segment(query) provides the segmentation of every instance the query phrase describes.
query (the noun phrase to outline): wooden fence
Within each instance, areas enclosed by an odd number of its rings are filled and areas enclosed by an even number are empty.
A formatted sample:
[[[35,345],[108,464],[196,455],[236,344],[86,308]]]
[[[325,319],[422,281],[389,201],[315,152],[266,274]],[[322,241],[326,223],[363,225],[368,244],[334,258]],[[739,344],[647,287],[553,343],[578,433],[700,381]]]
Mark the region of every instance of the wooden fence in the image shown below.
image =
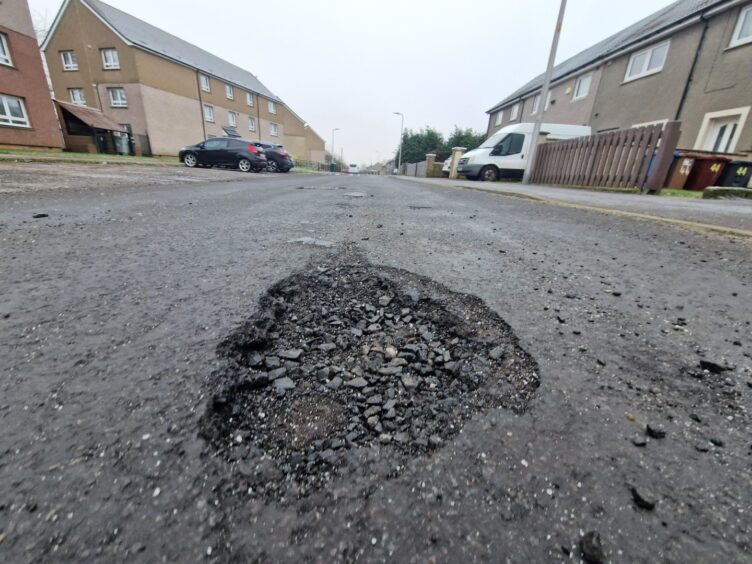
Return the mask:
[[[533,183],[581,186],[593,186],[638,189],[650,192],[659,192],[666,179],[679,138],[680,122],[671,121],[664,124],[614,131],[563,141],[540,144],[531,179]]]

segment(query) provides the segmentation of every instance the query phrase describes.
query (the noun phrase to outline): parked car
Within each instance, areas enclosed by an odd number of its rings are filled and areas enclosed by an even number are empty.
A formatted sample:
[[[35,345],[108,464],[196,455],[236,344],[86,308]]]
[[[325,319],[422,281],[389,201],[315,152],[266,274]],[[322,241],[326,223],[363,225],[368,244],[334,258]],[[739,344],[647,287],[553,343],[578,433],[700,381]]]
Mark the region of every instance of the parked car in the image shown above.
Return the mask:
[[[292,158],[282,145],[269,143],[258,141],[253,141],[252,144],[265,152],[267,163],[267,169],[271,172],[281,172],[286,173],[293,168],[295,164]]]
[[[504,127],[486,140],[481,146],[466,153],[460,158],[458,165],[458,173],[472,180],[494,181],[502,177],[521,178],[528,163],[527,156],[529,152],[534,123],[520,123]],[[541,124],[541,135],[546,135],[548,140],[560,140],[591,135],[591,127],[583,126],[559,124]]]
[[[212,138],[196,144],[184,147],[180,150],[179,155],[180,162],[191,168],[196,167],[211,167],[215,166],[237,168],[244,172],[254,171],[259,172],[267,167],[267,161],[265,155],[252,142],[234,138]]]
[[[451,156],[445,160],[443,164],[442,171],[443,175],[448,177],[450,173],[451,169],[451,163],[452,159]]]
[[[355,164],[349,164],[348,169],[349,174],[360,174],[360,170],[359,165]]]

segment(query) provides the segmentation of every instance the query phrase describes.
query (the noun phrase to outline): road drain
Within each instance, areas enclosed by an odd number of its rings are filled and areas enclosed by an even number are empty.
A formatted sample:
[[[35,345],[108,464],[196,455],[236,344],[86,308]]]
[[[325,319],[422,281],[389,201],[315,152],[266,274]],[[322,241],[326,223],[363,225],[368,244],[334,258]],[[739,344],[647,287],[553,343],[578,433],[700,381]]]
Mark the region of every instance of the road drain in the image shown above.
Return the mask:
[[[358,460],[385,457],[401,462],[437,449],[459,432],[465,420],[489,408],[504,407],[522,412],[539,384],[536,363],[519,346],[510,328],[477,298],[453,292],[432,281],[397,269],[375,267],[349,255],[310,268],[274,284],[260,300],[258,312],[217,346],[223,367],[212,375],[210,400],[201,422],[201,435],[234,468],[235,490],[274,498],[284,496],[292,486],[298,496],[323,488]]]

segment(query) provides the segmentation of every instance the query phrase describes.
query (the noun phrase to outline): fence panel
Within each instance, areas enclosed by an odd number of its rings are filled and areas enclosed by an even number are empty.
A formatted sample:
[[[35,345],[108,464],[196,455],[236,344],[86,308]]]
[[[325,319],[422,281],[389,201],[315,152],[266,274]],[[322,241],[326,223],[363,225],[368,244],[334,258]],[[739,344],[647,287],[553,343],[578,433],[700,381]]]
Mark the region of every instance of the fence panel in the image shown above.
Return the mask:
[[[614,187],[618,188],[659,190],[665,180],[678,139],[680,122],[668,122],[664,126],[656,125],[606,132],[586,137],[544,144],[540,147],[532,176],[534,182],[544,184]]]

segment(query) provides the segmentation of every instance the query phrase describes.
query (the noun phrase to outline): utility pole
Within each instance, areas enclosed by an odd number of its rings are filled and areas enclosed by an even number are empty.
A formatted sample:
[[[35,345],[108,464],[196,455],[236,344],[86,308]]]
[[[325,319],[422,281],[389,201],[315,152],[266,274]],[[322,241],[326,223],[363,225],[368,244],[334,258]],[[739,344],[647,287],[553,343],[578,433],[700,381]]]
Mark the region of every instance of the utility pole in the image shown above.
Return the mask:
[[[400,141],[399,145],[398,164],[397,170],[401,172],[401,164],[402,146],[404,127],[404,115],[399,112],[394,112],[395,115],[399,115],[401,118],[401,124]]]
[[[531,174],[534,166],[537,153],[538,144],[545,106],[550,86],[557,49],[566,6],[566,0],[561,0],[559,12],[553,38],[546,71],[542,88],[538,114],[535,121],[531,139],[531,145],[528,154],[528,162],[523,175],[523,184],[529,184]]]
[[[337,131],[341,128],[333,128],[332,133],[331,155],[331,162],[334,163],[335,159],[334,137],[336,131]]]

